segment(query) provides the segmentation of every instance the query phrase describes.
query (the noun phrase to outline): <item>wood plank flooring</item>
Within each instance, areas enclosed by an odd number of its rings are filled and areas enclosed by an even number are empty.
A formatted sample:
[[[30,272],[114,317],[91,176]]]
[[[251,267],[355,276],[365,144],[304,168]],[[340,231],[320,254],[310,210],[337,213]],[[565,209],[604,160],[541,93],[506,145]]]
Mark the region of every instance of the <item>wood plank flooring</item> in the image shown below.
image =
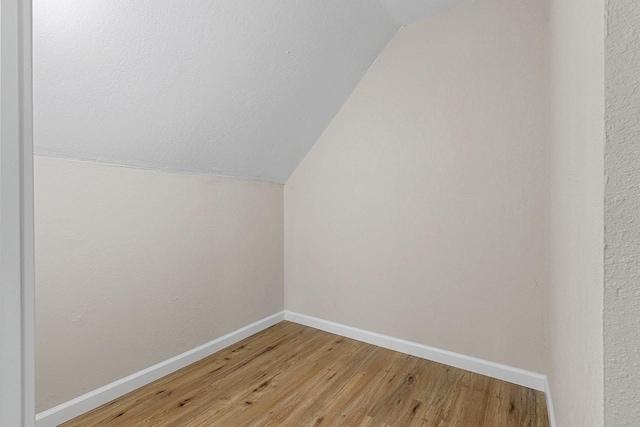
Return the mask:
[[[430,426],[489,427],[515,426],[548,427],[548,420],[544,393],[345,338],[289,322],[282,322],[239,343],[98,408],[64,424],[63,427],[97,426],[170,426],[181,427],[214,426],[232,427],[239,426],[322,426],[383,427]]]

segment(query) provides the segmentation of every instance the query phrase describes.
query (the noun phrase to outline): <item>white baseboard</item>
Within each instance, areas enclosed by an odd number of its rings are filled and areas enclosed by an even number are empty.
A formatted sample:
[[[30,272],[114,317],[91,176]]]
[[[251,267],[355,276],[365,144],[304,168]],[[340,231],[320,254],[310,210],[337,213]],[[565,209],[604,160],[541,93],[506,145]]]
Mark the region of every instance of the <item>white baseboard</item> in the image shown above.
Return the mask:
[[[549,381],[547,377],[545,377],[545,391],[544,389],[546,400],[547,408],[549,419],[549,427],[556,427],[556,421],[552,398]]]
[[[284,320],[293,322],[367,343],[451,366],[545,392],[550,422],[550,427],[555,427],[555,417],[548,380],[546,376],[516,368],[388,336],[305,315],[289,311],[274,314],[186,352],[90,392],[36,415],[36,427],[55,427],[78,416],[206,357]]]
[[[284,312],[279,312],[223,336],[179,355],[121,379],[36,415],[36,427],[54,427],[109,402],[114,399],[152,382],[223,349],[284,320]]]
[[[290,321],[356,340],[451,366],[519,385],[540,391],[545,391],[546,376],[544,375],[452,352],[364,330],[309,316],[285,310],[285,320]]]

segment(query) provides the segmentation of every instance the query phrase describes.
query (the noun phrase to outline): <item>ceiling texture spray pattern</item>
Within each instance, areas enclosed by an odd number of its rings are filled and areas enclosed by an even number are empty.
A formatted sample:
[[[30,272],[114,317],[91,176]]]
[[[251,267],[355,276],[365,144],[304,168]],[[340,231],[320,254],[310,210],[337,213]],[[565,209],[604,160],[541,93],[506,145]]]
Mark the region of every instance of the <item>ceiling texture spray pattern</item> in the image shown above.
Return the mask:
[[[455,6],[461,0],[382,0],[265,1],[245,0],[111,0],[34,0],[34,112],[35,154],[193,173],[215,174],[284,183],[338,111],[372,63],[402,23],[408,23],[407,14],[417,18],[440,9],[445,2]]]

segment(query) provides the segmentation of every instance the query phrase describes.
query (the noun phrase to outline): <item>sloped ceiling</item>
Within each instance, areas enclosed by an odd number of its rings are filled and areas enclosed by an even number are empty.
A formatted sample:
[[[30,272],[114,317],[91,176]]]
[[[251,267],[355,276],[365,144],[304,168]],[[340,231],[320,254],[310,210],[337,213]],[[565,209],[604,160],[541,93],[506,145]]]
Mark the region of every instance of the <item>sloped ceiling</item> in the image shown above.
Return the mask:
[[[284,183],[354,89],[365,72],[401,24],[435,11],[405,0],[334,0],[312,1],[276,0],[263,1],[249,0],[34,0],[34,128],[35,154],[186,172],[218,174]],[[416,3],[440,5],[445,1],[455,4],[460,0],[424,0]]]

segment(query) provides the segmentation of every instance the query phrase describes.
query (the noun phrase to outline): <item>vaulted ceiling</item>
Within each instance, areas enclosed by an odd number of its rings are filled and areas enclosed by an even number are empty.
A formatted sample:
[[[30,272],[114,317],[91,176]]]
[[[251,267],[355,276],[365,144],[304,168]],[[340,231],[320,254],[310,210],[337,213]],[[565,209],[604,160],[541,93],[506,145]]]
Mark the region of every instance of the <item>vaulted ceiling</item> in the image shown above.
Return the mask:
[[[135,0],[34,0],[34,122],[35,154],[186,172],[217,174],[285,183],[399,26],[458,3],[464,0],[302,0]]]

